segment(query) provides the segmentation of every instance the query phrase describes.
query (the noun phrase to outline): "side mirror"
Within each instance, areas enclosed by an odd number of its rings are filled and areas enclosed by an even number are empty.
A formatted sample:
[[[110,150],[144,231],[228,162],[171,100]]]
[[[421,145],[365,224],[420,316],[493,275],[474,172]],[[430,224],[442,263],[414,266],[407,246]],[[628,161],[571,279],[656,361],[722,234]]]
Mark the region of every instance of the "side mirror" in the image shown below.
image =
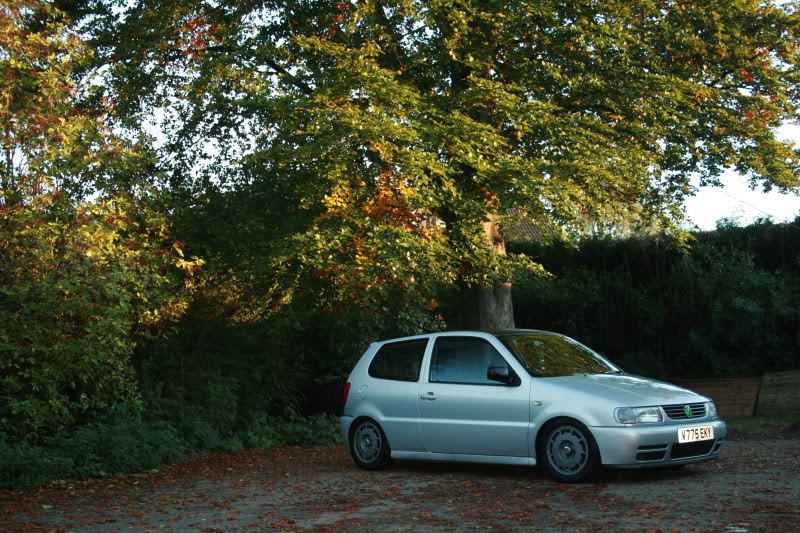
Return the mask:
[[[513,384],[515,376],[513,374],[507,366],[490,366],[487,371],[487,379],[507,384]]]

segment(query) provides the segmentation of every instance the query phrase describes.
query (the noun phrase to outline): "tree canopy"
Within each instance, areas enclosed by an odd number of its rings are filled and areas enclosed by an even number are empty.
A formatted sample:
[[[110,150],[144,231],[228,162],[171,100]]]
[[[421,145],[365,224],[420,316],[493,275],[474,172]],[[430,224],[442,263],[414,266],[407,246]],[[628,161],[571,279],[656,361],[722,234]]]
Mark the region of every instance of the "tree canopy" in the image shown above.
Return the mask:
[[[797,148],[776,138],[776,127],[797,117],[798,14],[796,3],[644,0],[635,2],[420,1],[168,2],[143,0],[114,9],[102,2],[64,3],[83,22],[120,120],[128,126],[155,116],[164,139],[161,162],[168,186],[195,199],[224,192],[240,196],[235,209],[261,237],[242,238],[248,248],[262,238],[282,243],[269,248],[274,270],[292,262],[290,287],[324,277],[328,303],[386,285],[424,293],[426,280],[455,281],[476,285],[497,285],[509,280],[512,262],[504,254],[502,226],[511,208],[569,232],[588,218],[610,222],[633,219],[674,228],[694,176],[711,185],[728,168],[749,176],[752,184],[789,191],[798,189]]]

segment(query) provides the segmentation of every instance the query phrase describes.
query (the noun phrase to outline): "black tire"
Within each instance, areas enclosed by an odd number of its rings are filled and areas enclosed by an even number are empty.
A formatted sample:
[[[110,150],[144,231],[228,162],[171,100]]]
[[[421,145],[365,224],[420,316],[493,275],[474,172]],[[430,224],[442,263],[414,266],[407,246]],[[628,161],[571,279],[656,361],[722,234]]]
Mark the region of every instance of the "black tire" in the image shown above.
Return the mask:
[[[391,450],[385,434],[378,423],[370,419],[363,419],[358,421],[352,426],[350,434],[350,452],[355,463],[361,468],[367,470],[379,470],[385,468],[391,464]]]
[[[551,476],[560,481],[570,483],[577,483],[591,478],[601,470],[601,462],[599,450],[595,440],[586,426],[576,420],[565,418],[550,421],[541,431],[537,449],[539,458]]]

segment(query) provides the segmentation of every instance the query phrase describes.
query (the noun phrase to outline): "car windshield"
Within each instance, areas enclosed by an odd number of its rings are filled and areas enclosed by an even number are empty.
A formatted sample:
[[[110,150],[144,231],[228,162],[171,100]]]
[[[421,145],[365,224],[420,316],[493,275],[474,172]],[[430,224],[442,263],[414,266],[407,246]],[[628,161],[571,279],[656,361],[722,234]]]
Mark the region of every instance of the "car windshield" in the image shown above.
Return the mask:
[[[523,365],[532,376],[539,377],[549,377],[566,376],[584,373],[618,373],[622,371],[590,349],[575,341],[561,335],[542,333],[515,334],[497,335],[498,339],[502,342]]]

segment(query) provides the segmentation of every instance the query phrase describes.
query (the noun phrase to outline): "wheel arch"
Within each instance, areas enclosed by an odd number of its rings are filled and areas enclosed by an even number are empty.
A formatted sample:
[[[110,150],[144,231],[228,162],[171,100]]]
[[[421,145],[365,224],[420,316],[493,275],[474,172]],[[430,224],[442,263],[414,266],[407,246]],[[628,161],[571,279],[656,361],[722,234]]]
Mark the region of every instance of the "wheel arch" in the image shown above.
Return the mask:
[[[390,442],[380,422],[369,416],[361,415],[353,420],[348,430],[348,448],[353,459],[360,468],[367,470],[379,470],[385,468],[392,463]],[[363,442],[358,434],[359,428],[371,425],[373,429],[367,429]],[[369,457],[362,455],[365,451],[371,455]],[[378,443],[375,447],[373,443]]]
[[[356,417],[352,420],[348,429],[348,438],[351,442],[355,429],[361,421],[370,421],[377,425],[385,434],[385,430],[379,421],[374,417],[367,415],[362,414]],[[388,442],[388,435],[387,440]]]
[[[591,437],[594,442],[600,463],[602,464],[602,454],[596,438],[587,424],[581,420],[572,416],[559,414],[551,417],[540,424],[534,437],[534,451],[537,465],[541,465],[541,456],[543,440],[545,437],[545,431],[549,426],[554,425],[558,420],[568,421],[572,423],[576,423],[583,427]]]

